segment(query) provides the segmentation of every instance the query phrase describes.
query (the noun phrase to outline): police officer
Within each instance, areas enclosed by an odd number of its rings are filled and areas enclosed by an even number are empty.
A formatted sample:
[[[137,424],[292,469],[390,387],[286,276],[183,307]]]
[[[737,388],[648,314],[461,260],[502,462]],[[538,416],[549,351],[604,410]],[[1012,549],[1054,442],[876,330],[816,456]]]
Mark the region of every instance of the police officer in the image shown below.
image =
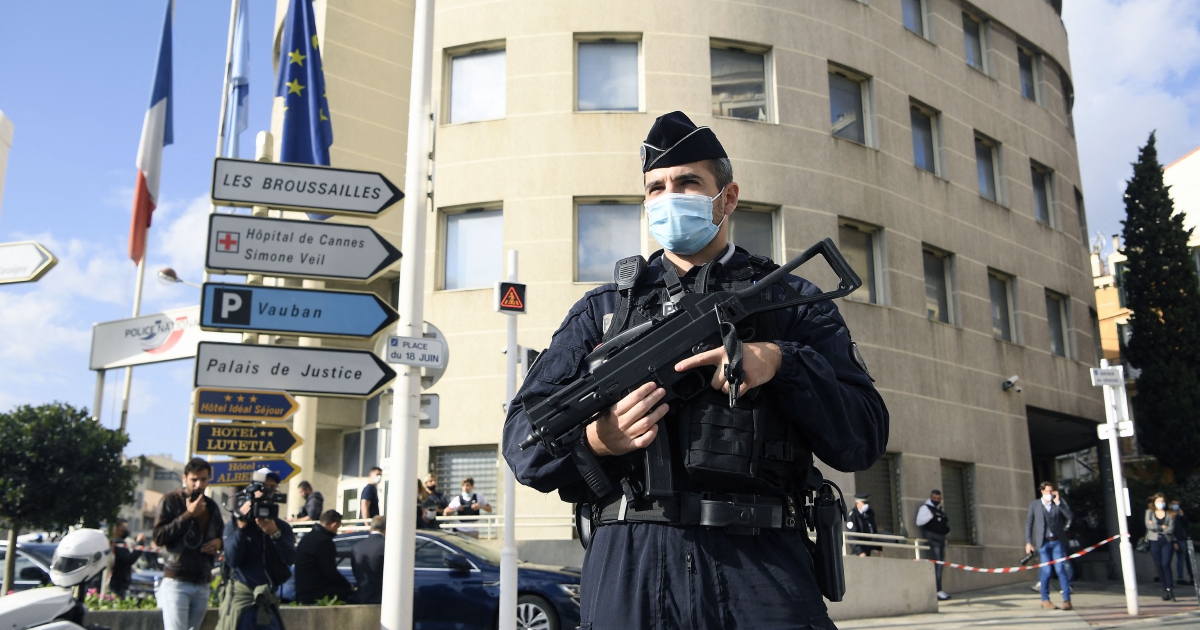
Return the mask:
[[[847,529],[852,533],[873,534],[878,533],[875,513],[869,504],[869,493],[858,493],[854,495],[855,501],[855,509],[851,512],[850,521],[847,525]],[[873,551],[882,551],[882,547],[862,544],[851,544],[852,552],[857,555],[863,557],[870,556]],[[862,541],[867,542],[869,538],[861,538]]]
[[[945,561],[945,553],[947,536],[950,530],[948,517],[942,506],[943,496],[940,490],[933,489],[926,503],[919,508],[915,520],[917,526],[921,529],[922,537],[926,539],[929,547],[928,555],[929,559]],[[943,601],[952,597],[942,589],[943,564],[935,564],[935,578],[938,600]]]
[[[503,451],[519,482],[576,504],[588,542],[582,577],[582,627],[621,628],[833,627],[816,582],[803,521],[778,516],[794,508],[813,479],[812,455],[841,471],[865,470],[883,454],[888,436],[888,414],[836,307],[830,300],[762,313],[749,325],[741,324],[744,375],[736,408],[731,406],[723,367],[727,360],[724,347],[701,352],[673,366],[678,372],[699,368],[712,372],[709,393],[662,405],[665,391],[652,382],[633,391],[588,426],[582,441],[598,458],[616,489],[605,497],[592,494],[569,453],[553,453],[540,443],[521,452],[517,444],[531,431],[525,409],[586,373],[585,357],[607,337],[668,311],[680,291],[700,292],[748,287],[775,267],[769,260],[751,255],[729,242],[729,216],[737,207],[740,190],[725,151],[710,128],[697,126],[679,111],[658,117],[640,151],[651,234],[666,249],[655,253],[630,290],[607,284],[589,292],[572,307],[508,408]],[[673,484],[668,497],[649,501],[635,490],[643,487],[636,462],[657,438],[667,444]],[[804,294],[819,292],[805,279],[789,275],[786,282]],[[740,466],[755,457],[759,474],[750,477]],[[747,430],[740,432],[720,425],[731,421]],[[754,430],[744,421],[759,418]]]

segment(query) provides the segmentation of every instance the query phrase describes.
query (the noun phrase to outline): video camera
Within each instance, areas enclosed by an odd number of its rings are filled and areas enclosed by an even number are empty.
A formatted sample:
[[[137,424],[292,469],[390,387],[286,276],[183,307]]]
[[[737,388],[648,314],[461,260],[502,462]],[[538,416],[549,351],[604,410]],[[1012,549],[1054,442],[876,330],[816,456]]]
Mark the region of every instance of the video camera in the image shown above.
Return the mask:
[[[279,504],[287,501],[287,494],[266,489],[267,475],[271,473],[270,469],[262,468],[253,473],[252,482],[243,488],[236,497],[234,517],[248,522],[257,519],[274,519],[279,517]],[[250,509],[246,514],[242,514],[241,509],[246,503],[250,503]]]

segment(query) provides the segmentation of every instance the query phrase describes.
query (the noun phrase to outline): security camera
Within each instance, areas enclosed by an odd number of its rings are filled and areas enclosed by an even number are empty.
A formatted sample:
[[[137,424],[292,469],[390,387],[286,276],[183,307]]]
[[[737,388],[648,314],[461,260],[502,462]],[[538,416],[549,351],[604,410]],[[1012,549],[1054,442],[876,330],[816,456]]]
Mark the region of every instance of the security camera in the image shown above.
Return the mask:
[[[1006,379],[1002,384],[1002,390],[1007,391],[1015,388],[1015,392],[1019,393],[1022,392],[1022,387],[1016,386],[1016,382],[1020,379],[1018,375],[1014,375]]]

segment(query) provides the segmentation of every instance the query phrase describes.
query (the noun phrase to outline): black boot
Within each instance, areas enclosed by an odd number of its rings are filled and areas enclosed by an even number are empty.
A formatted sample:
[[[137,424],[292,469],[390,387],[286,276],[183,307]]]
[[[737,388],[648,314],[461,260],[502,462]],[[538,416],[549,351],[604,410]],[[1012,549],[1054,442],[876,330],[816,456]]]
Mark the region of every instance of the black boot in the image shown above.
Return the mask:
[[[1168,589],[1164,588],[1162,599],[1164,601],[1169,601],[1171,598],[1171,594],[1170,589]]]
[[[1177,601],[1173,593],[1171,588],[1166,588],[1165,591],[1164,600]]]

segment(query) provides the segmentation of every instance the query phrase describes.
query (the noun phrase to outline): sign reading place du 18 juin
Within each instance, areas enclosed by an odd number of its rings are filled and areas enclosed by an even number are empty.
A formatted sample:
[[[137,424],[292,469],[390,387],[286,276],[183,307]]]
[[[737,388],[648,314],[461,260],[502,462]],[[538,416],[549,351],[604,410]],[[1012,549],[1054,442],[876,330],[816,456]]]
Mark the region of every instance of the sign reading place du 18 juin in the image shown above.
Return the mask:
[[[238,206],[263,206],[364,216],[376,216],[403,198],[404,194],[380,173],[306,165],[217,158],[214,164],[212,195],[213,203]]]
[[[395,378],[397,373],[370,351],[306,347],[271,346],[249,344],[200,342],[196,357],[195,382],[196,387],[238,387],[283,390],[294,394],[369,397]]]
[[[315,221],[299,221],[213,213],[210,217],[205,266],[211,272],[236,274],[249,273],[322,279],[335,279],[368,282],[401,258],[401,253],[370,227]]]

